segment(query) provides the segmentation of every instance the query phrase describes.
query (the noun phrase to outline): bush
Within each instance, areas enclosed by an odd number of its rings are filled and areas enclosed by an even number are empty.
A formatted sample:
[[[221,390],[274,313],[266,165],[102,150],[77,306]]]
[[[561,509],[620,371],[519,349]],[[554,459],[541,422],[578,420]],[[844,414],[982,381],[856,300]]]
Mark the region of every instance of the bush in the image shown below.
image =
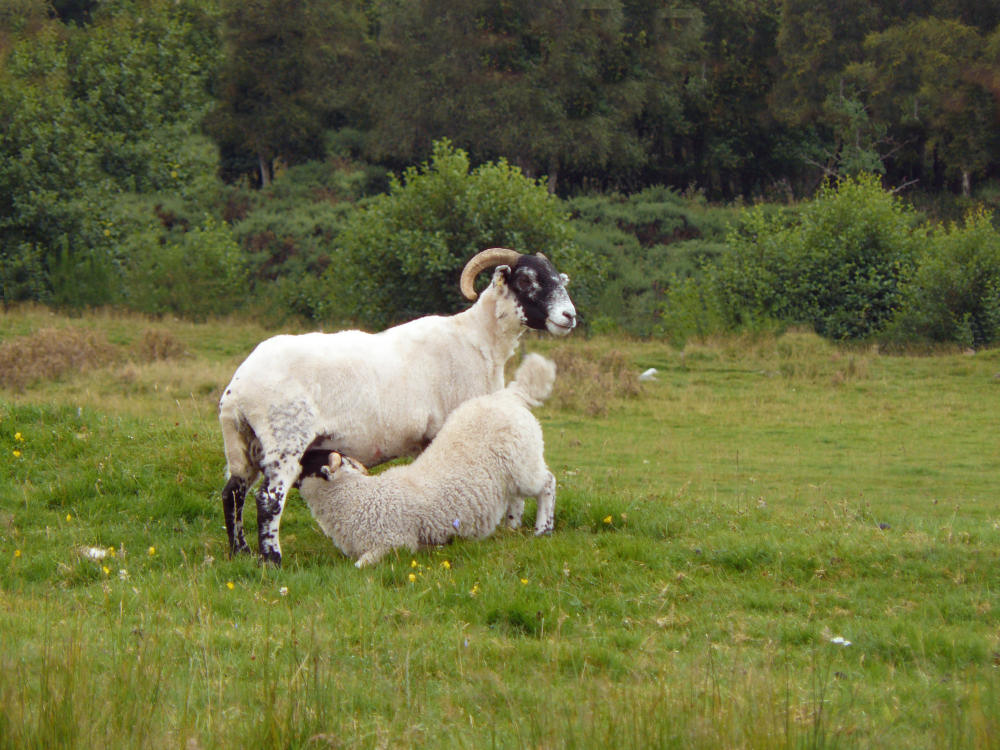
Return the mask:
[[[832,339],[860,339],[881,331],[902,304],[902,283],[912,268],[920,235],[914,231],[916,214],[880,185],[877,177],[864,175],[824,186],[814,200],[804,205],[792,219],[757,208],[745,212],[741,225],[729,235],[730,252],[719,263],[715,273],[716,287],[733,326],[767,319],[809,325],[819,334]]]
[[[132,235],[133,247],[129,254],[126,272],[126,302],[132,309],[153,314],[172,313],[197,319],[211,315],[231,312],[238,306],[245,291],[246,275],[243,257],[228,225],[207,217],[202,225],[167,238],[158,234]]]
[[[672,278],[666,298],[660,309],[660,320],[657,326],[657,334],[666,338],[677,347],[683,347],[689,339],[703,340],[713,335],[727,330],[727,321],[711,278],[704,274],[697,276],[689,276],[685,278]]]
[[[937,342],[954,342],[966,347],[978,348],[996,344],[1000,339],[1000,232],[993,226],[990,214],[982,207],[968,214],[963,226],[952,224],[931,231],[912,278],[904,287],[904,302],[888,334],[889,338],[905,341],[921,339]]]
[[[718,257],[725,249],[724,240],[730,219],[736,215],[735,209],[710,206],[700,197],[686,197],[667,187],[651,187],[629,196],[618,194],[580,196],[569,201],[577,243],[601,259],[608,270],[606,280],[595,298],[591,318],[593,330],[622,330],[638,336],[648,336],[662,328],[658,320],[667,291],[673,283],[698,274],[705,263]]]
[[[349,319],[377,328],[425,314],[454,312],[465,305],[457,290],[462,267],[477,251],[494,246],[505,246],[523,252],[544,252],[558,268],[573,277],[573,297],[584,310],[590,291],[600,280],[592,257],[575,246],[562,204],[539,182],[531,180],[504,160],[483,165],[471,171],[467,154],[444,141],[435,144],[431,163],[405,171],[401,180],[392,179],[389,192],[362,203],[341,232],[337,260],[325,273],[332,302],[326,318]]]

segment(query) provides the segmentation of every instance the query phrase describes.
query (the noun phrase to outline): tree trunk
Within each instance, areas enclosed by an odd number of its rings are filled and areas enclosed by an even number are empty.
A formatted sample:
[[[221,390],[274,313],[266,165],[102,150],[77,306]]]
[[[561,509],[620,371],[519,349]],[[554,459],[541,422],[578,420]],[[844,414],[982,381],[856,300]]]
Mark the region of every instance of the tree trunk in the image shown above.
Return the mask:
[[[558,181],[558,164],[554,159],[550,161],[547,179],[547,188],[549,193],[555,194],[556,192]]]
[[[962,195],[965,197],[970,197],[971,193],[971,176],[968,170],[962,169]]]
[[[271,184],[272,178],[270,160],[266,159],[261,153],[258,156],[261,184],[261,188],[266,188]]]

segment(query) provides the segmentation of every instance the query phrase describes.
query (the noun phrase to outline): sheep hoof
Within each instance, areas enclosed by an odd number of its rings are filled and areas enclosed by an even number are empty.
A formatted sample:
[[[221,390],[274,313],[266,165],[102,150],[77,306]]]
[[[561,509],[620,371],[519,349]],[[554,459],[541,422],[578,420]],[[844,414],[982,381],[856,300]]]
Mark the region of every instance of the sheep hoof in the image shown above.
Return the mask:
[[[535,531],[535,536],[548,536],[552,534],[553,530],[552,525],[537,529]]]
[[[281,551],[271,550],[261,554],[258,562],[262,565],[272,565],[275,567],[281,567],[282,561]]]

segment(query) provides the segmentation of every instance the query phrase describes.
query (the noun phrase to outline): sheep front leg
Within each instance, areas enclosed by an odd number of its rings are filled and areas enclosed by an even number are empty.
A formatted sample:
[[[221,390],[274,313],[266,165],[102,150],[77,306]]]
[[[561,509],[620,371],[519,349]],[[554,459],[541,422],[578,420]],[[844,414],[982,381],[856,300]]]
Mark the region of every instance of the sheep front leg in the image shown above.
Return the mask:
[[[551,472],[547,472],[547,477],[542,489],[537,496],[537,512],[535,528],[535,535],[541,535],[551,533],[554,527],[554,508],[556,485],[555,477]]]

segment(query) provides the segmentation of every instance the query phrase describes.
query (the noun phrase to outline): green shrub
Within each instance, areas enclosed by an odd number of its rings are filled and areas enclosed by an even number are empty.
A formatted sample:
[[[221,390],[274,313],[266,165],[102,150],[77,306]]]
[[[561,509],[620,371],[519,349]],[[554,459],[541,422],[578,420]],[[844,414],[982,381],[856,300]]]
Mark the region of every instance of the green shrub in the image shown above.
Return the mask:
[[[605,282],[597,293],[591,313],[594,329],[607,330],[619,329],[638,336],[648,336],[663,329],[659,317],[668,288],[675,282],[700,273],[700,267],[724,252],[723,239],[736,210],[708,205],[700,196],[686,197],[669,188],[656,186],[628,196],[620,194],[579,196],[569,201],[577,243],[603,260],[607,271]]]
[[[564,206],[539,182],[531,180],[504,160],[479,166],[471,171],[467,154],[444,140],[435,144],[431,162],[405,170],[402,179],[392,179],[389,192],[361,204],[340,235],[338,260],[325,272],[332,302],[327,317],[352,320],[379,328],[398,321],[430,313],[451,313],[466,305],[457,291],[461,267],[476,253],[491,246],[504,246],[523,252],[544,252],[558,268],[573,277],[573,296],[582,311],[599,274],[591,256],[574,244]]]
[[[912,267],[921,236],[915,232],[916,214],[891,193],[882,189],[877,177],[866,175],[823,186],[814,200],[802,206],[792,219],[757,208],[745,211],[742,222],[729,236],[731,251],[720,261],[714,278],[731,324],[736,325],[767,319],[810,325],[821,335],[833,339],[860,339],[882,330],[902,303],[901,283]]]
[[[989,212],[980,208],[969,213],[963,225],[952,224],[934,229],[929,234],[925,248],[919,258],[915,272],[904,288],[904,302],[888,334],[890,338],[907,341],[920,339],[938,342],[954,342],[966,347],[978,348],[996,344],[1000,339],[1000,234],[994,226]]]
[[[211,315],[229,313],[238,307],[245,291],[246,277],[244,258],[229,226],[207,216],[202,225],[167,237],[151,231],[143,235],[133,234],[126,272],[126,302],[132,309],[153,314],[172,313],[198,319]]]
[[[674,277],[671,281],[667,295],[659,311],[660,318],[656,331],[658,335],[666,338],[678,347],[682,347],[690,339],[704,339],[714,334],[724,332],[727,328],[727,321],[711,276],[703,275],[682,278]]]

